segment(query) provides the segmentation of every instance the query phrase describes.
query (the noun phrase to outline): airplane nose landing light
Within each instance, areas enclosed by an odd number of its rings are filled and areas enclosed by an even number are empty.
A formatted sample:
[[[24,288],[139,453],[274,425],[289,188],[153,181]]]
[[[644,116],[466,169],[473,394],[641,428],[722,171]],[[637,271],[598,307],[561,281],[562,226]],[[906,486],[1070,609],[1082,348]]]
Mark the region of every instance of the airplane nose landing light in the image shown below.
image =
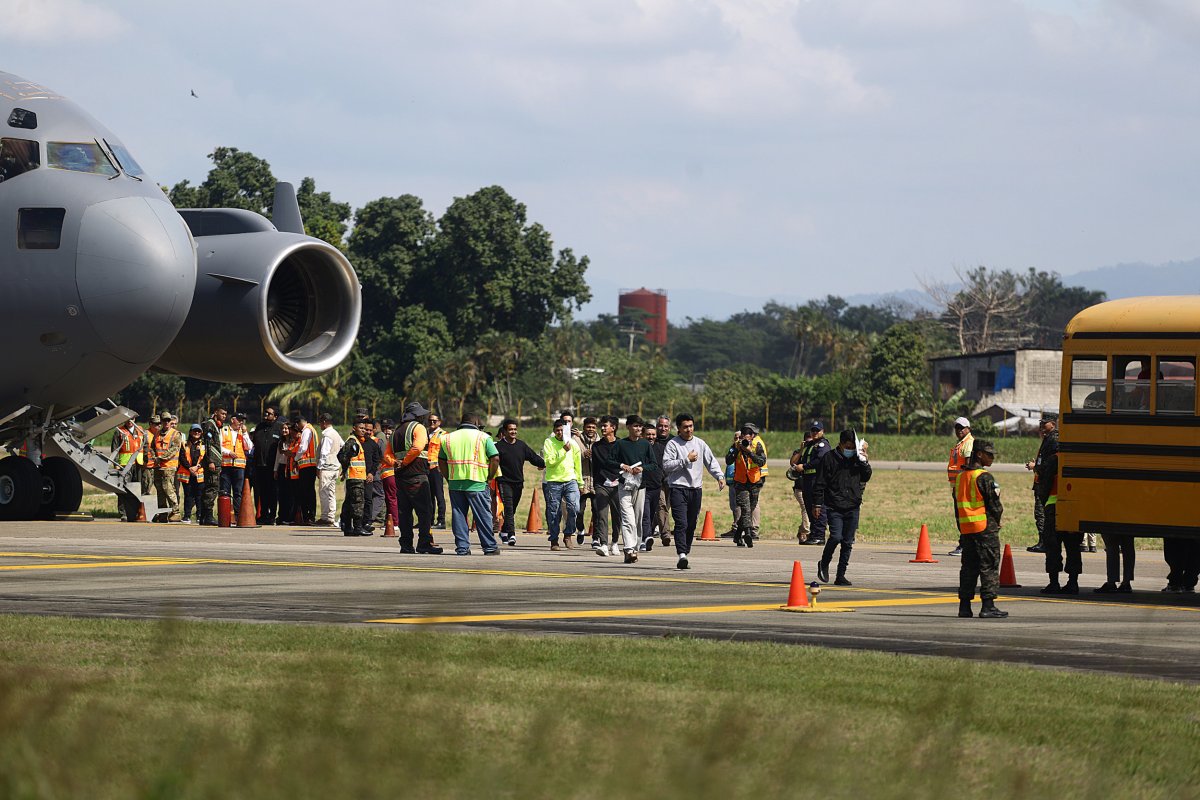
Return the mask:
[[[166,350],[187,317],[196,280],[196,262],[192,242],[182,219],[167,201],[141,197],[128,197],[104,201],[88,207],[81,221],[77,262],[77,284],[88,318],[113,355],[129,363],[152,363]]]

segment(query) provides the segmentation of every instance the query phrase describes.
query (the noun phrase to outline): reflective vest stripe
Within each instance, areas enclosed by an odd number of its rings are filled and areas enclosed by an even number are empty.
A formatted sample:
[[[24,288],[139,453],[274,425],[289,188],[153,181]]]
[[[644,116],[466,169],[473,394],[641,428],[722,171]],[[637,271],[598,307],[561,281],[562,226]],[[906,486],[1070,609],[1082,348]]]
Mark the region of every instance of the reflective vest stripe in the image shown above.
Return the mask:
[[[956,480],[955,492],[957,523],[960,534],[973,534],[985,531],[987,526],[986,508],[977,485],[977,478],[987,470],[981,469],[961,471]]]
[[[182,435],[176,430],[172,429],[166,436],[160,435],[155,437],[155,466],[159,469],[171,471],[176,471],[179,465],[178,456],[178,450],[173,458],[168,459],[168,453],[173,442],[180,440]]]
[[[240,432],[234,432],[231,428],[225,427],[221,433],[222,449],[231,451],[230,456],[223,453],[222,466],[226,467],[241,468],[246,467],[246,458],[244,442]]]
[[[760,481],[765,470],[752,462],[745,452],[739,452],[735,459],[734,481],[739,483],[752,484]],[[758,446],[762,445],[765,455],[766,449],[765,444],[757,434],[752,440],[749,452],[756,452]]]
[[[952,448],[947,467],[948,482],[955,483],[957,477],[966,467],[968,463],[968,458],[962,453],[967,444],[973,442],[973,438],[969,433],[964,439],[956,443]]]
[[[442,443],[449,469],[449,481],[460,481],[486,482],[488,473],[488,461],[486,457],[485,441],[488,437],[486,433],[477,430],[463,429],[447,436]]]
[[[179,459],[179,465],[177,470],[177,474],[182,482],[188,482],[192,476],[190,469],[192,465],[190,457],[190,448],[186,442],[181,449]],[[199,454],[198,469],[195,477],[198,483],[204,483],[204,471],[202,466],[204,455],[204,449],[202,445],[199,449]]]
[[[317,449],[316,444],[317,434],[310,424],[305,421],[304,428],[310,432],[307,448],[302,452],[299,450],[303,434],[297,438],[296,453],[296,457],[295,461],[297,469],[302,469],[310,467],[315,467],[317,464]]]
[[[380,474],[380,478],[394,477],[395,473],[396,459],[394,451],[389,437],[384,437],[384,452]]]
[[[351,435],[348,441],[353,442],[358,446],[358,452],[350,460],[347,471],[347,479],[362,480],[366,480],[367,474],[365,458],[365,450],[356,436]]]

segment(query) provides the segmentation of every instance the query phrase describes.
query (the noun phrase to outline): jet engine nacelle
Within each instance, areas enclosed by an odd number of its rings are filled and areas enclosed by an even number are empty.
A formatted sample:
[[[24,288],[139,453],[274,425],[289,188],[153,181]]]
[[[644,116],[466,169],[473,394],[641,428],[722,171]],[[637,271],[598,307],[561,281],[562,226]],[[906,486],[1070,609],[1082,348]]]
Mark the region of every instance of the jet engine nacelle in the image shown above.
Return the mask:
[[[352,265],[339,250],[323,241],[302,234],[280,232],[262,215],[238,209],[183,209],[179,212],[190,228],[197,243],[197,279],[191,309],[180,333],[155,365],[158,369],[207,380],[234,383],[267,383],[309,378],[332,370],[349,354],[357,335],[361,312],[361,289]]]

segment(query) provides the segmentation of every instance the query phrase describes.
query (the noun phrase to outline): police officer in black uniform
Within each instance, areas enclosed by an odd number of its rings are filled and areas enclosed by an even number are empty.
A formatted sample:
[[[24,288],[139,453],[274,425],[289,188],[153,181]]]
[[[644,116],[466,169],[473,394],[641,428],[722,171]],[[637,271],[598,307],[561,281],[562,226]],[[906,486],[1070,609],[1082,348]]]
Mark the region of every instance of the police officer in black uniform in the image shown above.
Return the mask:
[[[827,520],[825,515],[815,513],[816,506],[812,499],[816,496],[815,488],[818,472],[818,467],[822,460],[832,452],[832,448],[825,436],[823,424],[818,420],[813,420],[809,428],[812,438],[804,450],[801,461],[803,468],[803,490],[805,509],[810,521],[810,532],[805,544],[824,545]]]

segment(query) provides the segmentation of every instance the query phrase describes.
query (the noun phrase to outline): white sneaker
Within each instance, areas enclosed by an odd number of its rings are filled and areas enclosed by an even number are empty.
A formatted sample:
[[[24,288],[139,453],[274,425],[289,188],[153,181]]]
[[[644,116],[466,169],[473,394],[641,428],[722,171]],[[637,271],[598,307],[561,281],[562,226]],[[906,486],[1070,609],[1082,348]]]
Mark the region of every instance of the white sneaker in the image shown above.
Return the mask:
[[[618,544],[614,543],[611,546],[611,555],[616,556],[621,554],[621,550]]]
[[[608,557],[609,553],[606,547],[601,546],[595,548],[594,551],[597,556],[604,557]]]

